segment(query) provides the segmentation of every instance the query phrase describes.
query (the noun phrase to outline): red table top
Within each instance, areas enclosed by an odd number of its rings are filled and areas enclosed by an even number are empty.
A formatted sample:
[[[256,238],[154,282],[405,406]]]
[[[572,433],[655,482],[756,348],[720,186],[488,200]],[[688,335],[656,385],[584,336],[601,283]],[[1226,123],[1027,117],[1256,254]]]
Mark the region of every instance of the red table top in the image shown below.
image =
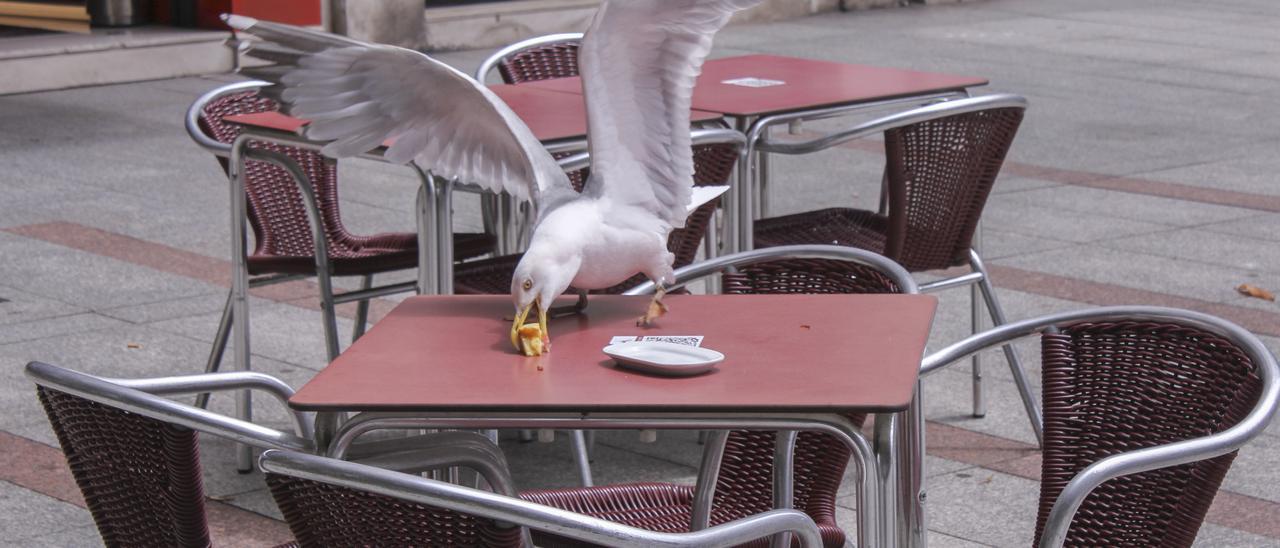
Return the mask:
[[[585,104],[581,94],[567,93],[524,85],[510,85],[500,84],[488,87],[496,94],[521,118],[539,140],[544,142],[586,137],[587,125]],[[223,118],[228,122],[271,130],[299,134],[308,121],[276,112],[232,115]],[[719,113],[695,110],[691,112],[691,121],[698,122],[721,118]]]
[[[988,80],[981,78],[760,54],[707,60],[695,85],[692,108],[738,117],[763,115],[961,90],[987,84]],[[564,92],[581,93],[581,84],[577,77],[529,82],[522,85]],[[725,82],[745,79],[767,80],[783,83],[756,87]]]
[[[440,412],[449,411],[674,411],[872,412],[904,409],[910,401],[936,307],[935,297],[918,295],[669,295],[666,300],[672,310],[649,329],[634,326],[650,297],[592,296],[585,314],[551,320],[552,352],[532,359],[515,353],[508,338],[513,306],[509,296],[415,296],[406,300],[290,398],[290,406],[299,410]],[[660,377],[621,369],[602,351],[613,335],[704,335],[703,346],[724,353],[727,358],[708,373],[686,378]]]

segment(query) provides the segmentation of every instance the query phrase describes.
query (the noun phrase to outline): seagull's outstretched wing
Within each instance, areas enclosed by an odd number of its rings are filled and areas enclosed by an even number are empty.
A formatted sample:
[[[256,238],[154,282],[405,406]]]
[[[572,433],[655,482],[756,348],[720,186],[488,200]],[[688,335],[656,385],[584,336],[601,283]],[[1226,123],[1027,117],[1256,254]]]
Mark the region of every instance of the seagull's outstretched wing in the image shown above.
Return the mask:
[[[494,93],[461,72],[420,53],[399,47],[372,44],[317,31],[233,15],[223,17],[230,26],[265,40],[251,46],[248,54],[287,66],[247,69],[243,72],[285,85],[280,95],[293,115],[311,120],[306,130],[308,138],[329,142],[321,152],[336,157],[357,155],[391,142],[384,156],[396,164],[414,161],[439,176],[474,183],[494,191],[504,190],[520,199],[536,198],[542,206],[574,194],[565,174],[524,123]]]
[[[683,226],[693,181],[689,112],[694,82],[711,47],[713,36],[737,10],[756,5],[762,0],[622,0],[603,3],[588,30],[579,53],[583,85],[587,101],[593,181],[587,191],[651,210],[659,218],[674,227]],[[651,185],[635,184],[638,175],[648,179]]]

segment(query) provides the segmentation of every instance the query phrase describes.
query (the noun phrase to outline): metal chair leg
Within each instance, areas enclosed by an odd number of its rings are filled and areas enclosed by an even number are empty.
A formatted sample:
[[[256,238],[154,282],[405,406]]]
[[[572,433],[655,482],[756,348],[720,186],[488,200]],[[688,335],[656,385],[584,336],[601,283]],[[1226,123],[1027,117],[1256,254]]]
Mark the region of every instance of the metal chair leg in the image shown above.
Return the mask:
[[[1016,384],[1029,420],[1034,431],[1039,445],[1043,448],[1043,421],[1040,409],[1031,387],[1028,377],[1015,350],[1012,345],[1004,345],[1002,348]],[[970,255],[971,268],[983,275],[978,284],[994,325],[999,326],[1006,323],[1006,318],[996,296],[988,274],[980,257],[975,251],[971,250]]]
[[[363,299],[358,301],[354,329],[353,327],[352,343],[359,339],[365,332],[368,319],[368,315],[370,303],[370,299]],[[373,279],[373,275],[369,274],[362,277],[361,290],[367,290],[372,287]]]
[[[971,357],[972,391],[972,411],[971,416],[977,418],[986,417],[986,406],[983,381],[981,356],[978,352]],[[977,285],[971,285],[970,289],[971,311],[971,334],[979,334],[983,329],[981,309],[980,290]]]
[[[318,271],[317,278],[321,299],[321,311],[328,361],[333,361],[339,354],[339,345],[337,337],[337,326],[335,306],[331,279],[328,272]]]
[[[205,367],[205,373],[213,373],[218,371],[227,346],[233,319],[232,304],[233,293],[229,291],[212,348]],[[206,392],[197,395],[194,405],[200,408],[207,408],[210,394]]]
[[[582,486],[587,487],[593,486],[591,468],[587,451],[587,446],[583,430],[572,430],[572,446],[581,481]]]

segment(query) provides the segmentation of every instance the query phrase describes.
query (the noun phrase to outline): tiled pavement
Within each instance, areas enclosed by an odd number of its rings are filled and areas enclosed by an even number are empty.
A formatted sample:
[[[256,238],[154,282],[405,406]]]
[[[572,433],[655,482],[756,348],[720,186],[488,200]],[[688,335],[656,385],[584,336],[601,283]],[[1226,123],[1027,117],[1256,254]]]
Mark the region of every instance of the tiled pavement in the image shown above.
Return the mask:
[[[1275,96],[1280,90],[1280,9],[1271,0],[989,0],[950,5],[891,9],[728,28],[717,40],[716,56],[761,52],[987,76],[992,90],[1025,94],[1033,104],[985,216],[985,253],[1011,318],[1096,304],[1139,303],[1186,307],[1221,315],[1260,333],[1272,349],[1280,349],[1280,305],[1241,296],[1232,289],[1242,282],[1280,290],[1280,155]],[[233,77],[222,75],[0,98],[0,374],[0,545],[82,546],[99,542],[20,366],[33,358],[105,375],[144,376],[197,371],[207,353],[229,278],[225,185],[214,162],[186,139],[179,120],[194,96]],[[1033,528],[1039,458],[1000,356],[987,357],[991,402],[986,419],[968,418],[968,369],[941,372],[927,381],[931,542],[936,546],[1027,545]],[[1280,545],[1280,425],[1275,427],[1240,454],[1200,535],[1205,546]],[[299,385],[324,365],[318,317],[310,283],[294,283],[262,290],[253,303],[255,367]],[[878,144],[861,141],[816,157],[777,160],[773,204],[777,214],[810,209],[842,195],[866,204],[874,200],[879,181]],[[204,440],[214,530],[220,545],[263,545],[287,536],[257,476],[232,473],[229,444]],[[410,229],[414,181],[395,168],[352,162],[343,165],[345,216],[357,232]],[[595,461],[599,481],[692,478],[698,447],[691,435],[664,434],[657,444],[641,444],[629,433],[602,434]],[[551,444],[505,442],[523,487],[572,484],[564,439]],[[967,296],[958,291],[943,294],[933,348],[957,339],[968,330]],[[487,52],[442,53],[440,57],[469,71]],[[478,226],[474,199],[458,201],[459,227]],[[840,518],[851,522],[851,492],[845,490]],[[281,420],[281,411],[264,405],[261,414],[268,422]],[[377,317],[395,304],[385,298],[374,307]],[[229,401],[216,397],[214,408],[229,411]]]

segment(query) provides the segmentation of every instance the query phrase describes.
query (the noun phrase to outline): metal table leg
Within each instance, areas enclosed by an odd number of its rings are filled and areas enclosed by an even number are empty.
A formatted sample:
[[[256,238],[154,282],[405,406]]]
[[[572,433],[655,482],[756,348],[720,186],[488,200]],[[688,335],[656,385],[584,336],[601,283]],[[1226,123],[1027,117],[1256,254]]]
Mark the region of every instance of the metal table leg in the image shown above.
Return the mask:
[[[434,177],[432,188],[434,196],[433,202],[436,244],[437,294],[448,295],[453,293],[453,255],[452,191],[457,181]]]
[[[246,224],[247,216],[247,201],[244,178],[245,163],[244,154],[248,139],[242,135],[233,142],[230,158],[230,198],[233,272],[231,297],[232,307],[234,351],[234,369],[238,371],[250,371],[250,364],[248,299],[247,246]],[[235,392],[235,418],[248,422],[252,422],[252,403],[250,391],[246,389]],[[240,444],[237,449],[237,470],[243,473],[253,470],[251,447]]]
[[[416,220],[418,236],[418,276],[417,289],[419,294],[438,294],[438,271],[434,261],[439,255],[437,238],[431,233],[434,225],[433,215],[434,207],[434,184],[432,175],[415,164],[411,164],[420,181],[416,202]]]

